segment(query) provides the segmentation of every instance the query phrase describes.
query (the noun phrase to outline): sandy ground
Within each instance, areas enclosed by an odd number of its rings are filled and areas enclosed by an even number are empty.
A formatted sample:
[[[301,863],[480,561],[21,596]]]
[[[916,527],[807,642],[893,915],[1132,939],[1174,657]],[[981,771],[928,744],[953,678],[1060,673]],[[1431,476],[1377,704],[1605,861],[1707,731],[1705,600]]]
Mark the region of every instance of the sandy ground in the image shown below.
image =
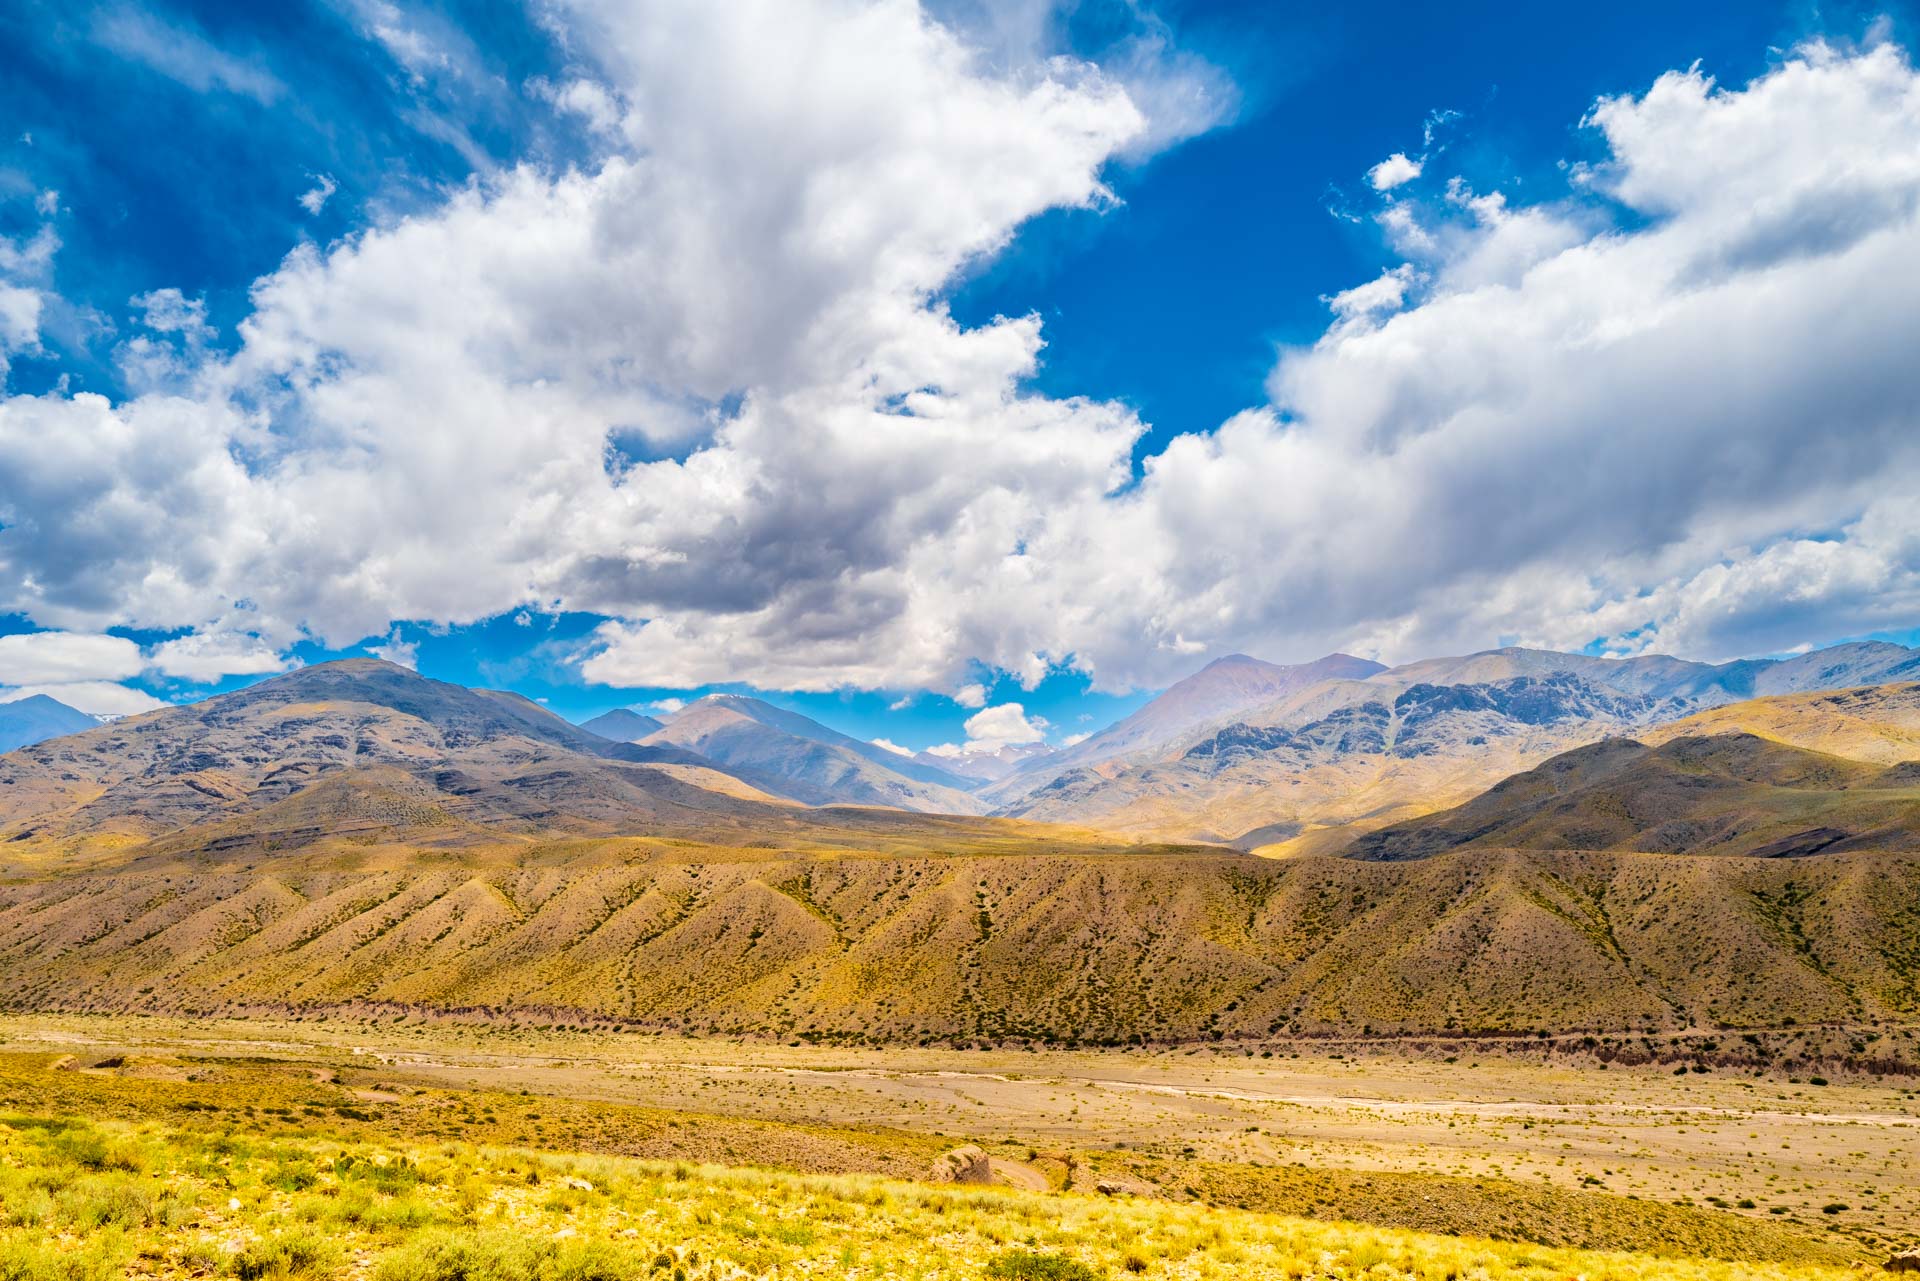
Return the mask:
[[[1920,1091],[1903,1082],[1814,1084],[1725,1074],[1675,1076],[1661,1068],[1595,1070],[1538,1066],[1502,1059],[1448,1063],[1392,1056],[1248,1058],[1209,1050],[1028,1052],[810,1047],[681,1038],[254,1022],[0,1017],[0,1049],[92,1053],[163,1053],[195,1057],[266,1056],[334,1068],[361,1068],[397,1081],[506,1088],[733,1115],[889,1128],[1068,1149],[1123,1148],[1216,1160],[1507,1177],[1666,1199],[1750,1201],[1757,1216],[1781,1206],[1803,1222],[1876,1227],[1920,1237]]]

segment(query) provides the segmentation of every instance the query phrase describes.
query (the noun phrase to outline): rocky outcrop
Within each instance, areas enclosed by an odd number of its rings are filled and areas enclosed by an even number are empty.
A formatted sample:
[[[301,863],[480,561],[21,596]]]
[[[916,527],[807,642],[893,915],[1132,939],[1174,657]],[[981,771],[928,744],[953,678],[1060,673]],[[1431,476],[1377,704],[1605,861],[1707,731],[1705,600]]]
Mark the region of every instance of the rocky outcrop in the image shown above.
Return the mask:
[[[995,1181],[989,1155],[976,1145],[964,1145],[950,1150],[935,1160],[930,1168],[928,1177],[931,1182],[979,1185],[990,1185]]]

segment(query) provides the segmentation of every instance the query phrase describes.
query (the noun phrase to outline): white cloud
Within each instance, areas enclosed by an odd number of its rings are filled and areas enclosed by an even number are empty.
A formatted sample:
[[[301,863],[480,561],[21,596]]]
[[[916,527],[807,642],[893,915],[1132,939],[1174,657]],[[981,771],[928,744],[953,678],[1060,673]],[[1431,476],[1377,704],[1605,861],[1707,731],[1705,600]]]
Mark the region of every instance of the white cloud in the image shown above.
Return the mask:
[[[202,94],[217,89],[255,99],[269,106],[283,94],[286,88],[259,59],[238,56],[221,49],[191,26],[172,25],[155,14],[127,4],[101,11],[93,23],[94,41],[126,59],[140,63]]]
[[[140,312],[140,321],[147,327],[161,333],[178,333],[203,342],[215,333],[207,321],[205,298],[187,299],[180,289],[168,287],[133,296],[128,302]]]
[[[479,56],[472,42],[456,24],[423,6],[403,6],[388,0],[334,0],[335,6],[345,13],[364,37],[379,45],[416,85],[438,76],[474,80],[484,74],[478,66]]]
[[[1042,742],[1050,722],[1036,715],[1030,717],[1020,703],[1004,703],[985,708],[964,721],[966,740],[961,743],[945,743],[926,748],[926,755],[949,759],[975,754],[993,754],[1005,748]]]
[[[903,747],[885,738],[876,738],[869,740],[872,744],[894,754],[911,757],[915,754],[912,749]]]
[[[139,294],[128,299],[140,326],[151,332],[133,335],[116,348],[116,358],[130,385],[141,390],[177,390],[191,382],[205,359],[208,345],[218,332],[207,320],[205,298],[188,298],[177,288],[167,287]]]
[[[337,184],[330,174],[309,175],[315,179],[315,185],[297,198],[299,205],[311,215],[318,215],[332,196],[337,190]]]
[[[1400,310],[1408,291],[1418,281],[1418,274],[1410,264],[1402,264],[1397,267],[1383,271],[1381,275],[1373,280],[1323,299],[1337,316],[1346,321],[1363,321],[1379,313]]]
[[[1091,737],[1091,732],[1080,732],[1064,737],[1061,741],[1061,747],[1072,747]]]
[[[1003,747],[1038,742],[1044,738],[1048,723],[1044,718],[1027,715],[1020,703],[1004,703],[989,707],[968,718],[964,724],[968,739],[967,750],[996,750]]]
[[[647,711],[664,715],[671,715],[684,709],[687,705],[687,701],[680,698],[670,697],[652,701],[646,705]]]
[[[1423,171],[1423,159],[1413,159],[1397,151],[1368,170],[1368,180],[1376,192],[1388,192],[1420,177]]]
[[[609,137],[617,135],[624,123],[626,111],[618,96],[604,85],[590,79],[576,78],[561,84],[555,84],[543,78],[536,78],[527,85],[530,94],[553,105],[557,110],[580,117],[592,133]]]
[[[216,631],[194,633],[156,645],[148,656],[151,666],[165,676],[201,683],[210,683],[228,675],[263,675],[287,671],[296,664],[257,636]]]
[[[1561,646],[1641,634],[1701,655],[1788,647],[1919,615],[1920,380],[1907,337],[1919,327],[1920,82],[1899,50],[1805,51],[1741,90],[1679,72],[1590,114],[1607,156],[1561,197],[1536,202],[1456,184],[1428,202],[1397,186],[1380,223],[1405,262],[1328,300],[1336,313],[1320,342],[1283,354],[1262,405],[1131,466],[1142,425],[1124,405],[1039,395],[1040,320],[1024,315],[965,329],[938,302],[943,289],[1046,209],[1106,207],[1105,169],[1158,129],[1122,76],[1070,61],[989,57],[909,5],[576,2],[553,10],[588,79],[620,106],[604,164],[557,174],[529,166],[487,176],[430,210],[325,247],[305,245],[258,283],[235,356],[206,352],[124,404],[85,394],[0,399],[0,608],[63,629],[216,627],[241,599],[262,642],[281,647],[305,629],[336,646],[387,633],[394,620],[462,622],[533,606],[610,614],[582,666],[587,678],[630,687],[937,688],[967,704],[979,663],[1029,683],[1071,660],[1106,688],[1166,682],[1200,649],[1308,655],[1337,647],[1401,656],[1517,638]]]
[[[19,686],[102,680],[113,681],[136,677],[146,666],[137,643],[116,636],[50,631],[0,636],[0,685]]]
[[[377,658],[410,669],[417,668],[418,643],[404,639],[396,627],[382,643],[366,646],[368,653]]]
[[[979,683],[967,683],[958,687],[951,696],[953,701],[958,705],[965,708],[982,708],[986,706],[987,694],[986,687]]]
[[[45,695],[79,711],[99,717],[118,717],[159,709],[170,705],[145,692],[125,685],[102,681],[81,681],[26,685],[0,689],[0,702],[9,702],[36,695]]]
[[[43,224],[32,236],[23,239],[0,236],[0,388],[4,388],[13,355],[39,353],[41,320],[46,301],[52,261],[60,243],[51,226]]]

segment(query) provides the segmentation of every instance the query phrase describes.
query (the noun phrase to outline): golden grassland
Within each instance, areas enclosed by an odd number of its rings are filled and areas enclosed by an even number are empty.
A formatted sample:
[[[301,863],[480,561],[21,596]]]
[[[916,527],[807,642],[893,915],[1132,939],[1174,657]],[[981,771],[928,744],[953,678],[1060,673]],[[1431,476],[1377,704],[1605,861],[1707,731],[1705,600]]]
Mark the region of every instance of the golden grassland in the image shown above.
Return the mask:
[[[1808,1030],[1766,1070],[1704,1064],[1687,1056],[1728,1040],[1714,1033],[1659,1046],[1637,1066],[1569,1057],[1538,1042],[1295,1042],[1270,1053],[1219,1044],[1149,1051],[878,1047],[379,1020],[180,1019],[44,1015],[0,1018],[0,1108],[138,1119],[150,1115],[267,1130],[322,1116],[366,1132],[724,1163],[770,1163],[807,1171],[919,1175],[938,1148],[966,1136],[1011,1160],[1034,1150],[1073,1154],[1079,1187],[1112,1173],[1180,1194],[1189,1183],[1242,1208],[1452,1232],[1511,1233],[1543,1244],[1630,1246],[1687,1240],[1708,1251],[1736,1216],[1876,1251],[1908,1244],[1920,1215],[1920,1090],[1902,1075],[1824,1077],[1787,1064],[1841,1060],[1840,1029]],[[1758,1248],[1736,1240],[1736,1258]]]
[[[115,1276],[273,1278],[370,1277],[378,1281],[708,1281],[784,1277],[992,1278],[1079,1281],[1103,1277],[1492,1279],[1519,1276],[1615,1281],[1838,1278],[1847,1272],[1819,1265],[1714,1261],[1546,1248],[1280,1217],[1189,1203],[929,1186],[871,1176],[836,1176],[528,1151],[449,1140],[427,1144],[303,1133],[276,1137],[179,1129],[155,1122],[94,1121],[15,1114],[0,1116],[0,1276],[21,1281],[93,1281]]]
[[[565,1152],[663,1165],[775,1169],[789,1177],[917,1179],[945,1147],[979,1134],[1001,1168],[1061,1194],[1051,1212],[1072,1219],[1101,1181],[1124,1181],[1156,1205],[1211,1206],[1234,1233],[1244,1212],[1277,1223],[1281,1216],[1503,1242],[1493,1255],[1515,1271],[1530,1247],[1595,1250],[1669,1258],[1712,1258],[1775,1270],[1698,1275],[1794,1275],[1791,1266],[1830,1266],[1879,1257],[1905,1242],[1896,1225],[1903,1185],[1897,1169],[1871,1176],[1889,1199],[1877,1210],[1857,1200],[1845,1216],[1788,1214],[1749,1202],[1753,1209],[1595,1190],[1560,1163],[1554,1183],[1519,1177],[1443,1175],[1412,1158],[1433,1148],[1403,1143],[1397,1169],[1329,1168],[1304,1144],[1285,1163],[1231,1155],[1225,1130],[1281,1128],[1221,1126],[1199,1151],[1158,1142],[1123,1150],[1032,1131],[1032,1145],[993,1125],[1014,1114],[987,1112],[967,1137],[951,1121],[944,1136],[929,1129],[719,1114],[751,1106],[738,1094],[710,1100],[707,1111],[650,1107],[555,1093],[552,1073],[513,1068],[491,1074],[510,1088],[466,1089],[421,1083],[424,1055],[386,1053],[357,1067],[306,1056],[261,1026],[252,1041],[235,1040],[226,1057],[133,1053],[0,1053],[0,1115],[25,1118],[16,1129],[42,1137],[62,1131],[55,1118],[78,1118],[108,1136],[144,1135],[168,1149],[239,1143],[249,1151],[300,1150],[321,1143],[419,1161],[422,1152],[475,1150]],[[813,1093],[802,1110],[845,1119],[857,1114],[845,1098]],[[1753,1165],[1740,1185],[1768,1198],[1789,1190]],[[1625,1161],[1635,1141],[1598,1136]],[[1133,1132],[1143,1139],[1161,1132],[1141,1111]],[[1539,1144],[1542,1159],[1561,1147],[1557,1132]],[[171,1157],[126,1173],[179,1168]],[[0,1206],[23,1204],[19,1195],[0,1190]],[[0,1277],[41,1275],[0,1267]],[[1207,1275],[1170,1266],[1165,1275]],[[975,1274],[925,1269],[926,1276]],[[1651,1275],[1628,1270],[1585,1275]],[[1898,1163],[1901,1147],[1881,1154]]]

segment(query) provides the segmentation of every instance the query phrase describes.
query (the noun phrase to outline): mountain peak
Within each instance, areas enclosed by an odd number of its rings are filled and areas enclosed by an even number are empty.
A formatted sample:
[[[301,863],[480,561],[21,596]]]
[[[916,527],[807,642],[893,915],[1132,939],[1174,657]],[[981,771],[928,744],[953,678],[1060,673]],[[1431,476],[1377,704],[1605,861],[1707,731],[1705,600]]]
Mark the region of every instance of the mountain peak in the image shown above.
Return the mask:
[[[0,703],[0,754],[50,739],[94,728],[101,724],[98,719],[44,694],[38,694]]]
[[[0,707],[16,712],[31,712],[42,713],[60,711],[70,712],[80,716],[87,715],[46,694],[34,694],[12,700],[0,701]]]
[[[1239,666],[1271,667],[1276,665],[1243,653],[1236,652],[1216,658],[1208,663],[1200,670],[1204,672],[1223,667]]]

